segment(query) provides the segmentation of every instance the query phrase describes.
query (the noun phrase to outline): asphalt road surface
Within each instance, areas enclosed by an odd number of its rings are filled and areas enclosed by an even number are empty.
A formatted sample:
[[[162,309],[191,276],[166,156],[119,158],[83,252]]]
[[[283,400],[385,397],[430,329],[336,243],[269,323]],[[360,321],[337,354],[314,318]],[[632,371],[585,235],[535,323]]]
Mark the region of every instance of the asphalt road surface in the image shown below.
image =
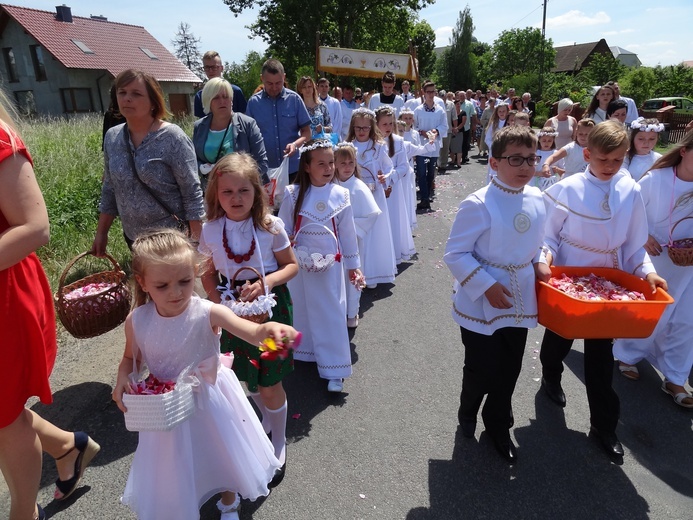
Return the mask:
[[[479,422],[476,439],[464,439],[458,430],[457,415],[463,360],[460,332],[450,316],[451,275],[441,260],[447,238],[459,201],[483,185],[487,167],[472,154],[472,163],[438,176],[434,211],[420,216],[416,237],[418,259],[402,265],[395,283],[363,292],[361,323],[352,336],[353,373],[341,395],[329,395],[314,365],[297,362],[295,372],[284,380],[289,402],[287,475],[283,483],[264,500],[253,503],[244,500],[240,518],[261,520],[404,519],[411,520],[466,519],[693,519],[693,413],[679,407],[659,389],[662,377],[646,363],[640,363],[641,381],[632,382],[614,373],[614,385],[621,399],[621,420],[617,432],[626,450],[623,466],[613,465],[593,439],[587,437],[589,418],[583,380],[582,343],[577,341],[566,361],[563,384],[569,401],[565,410],[557,407],[540,391],[538,349],[544,329],[531,330],[514,399],[515,426],[511,434],[518,447],[519,462],[512,468],[498,456]],[[52,380],[55,402],[49,406],[34,404],[33,409],[66,429],[84,429],[103,447],[83,477],[80,488],[65,504],[51,501],[56,474],[52,460],[45,459],[39,501],[54,520],[135,518],[119,501],[137,443],[137,434],[125,430],[123,417],[109,397],[123,346],[122,328],[92,340],[75,340],[63,334]],[[9,498],[4,483],[0,480],[0,519],[8,516]],[[201,510],[203,520],[220,518],[212,499]]]

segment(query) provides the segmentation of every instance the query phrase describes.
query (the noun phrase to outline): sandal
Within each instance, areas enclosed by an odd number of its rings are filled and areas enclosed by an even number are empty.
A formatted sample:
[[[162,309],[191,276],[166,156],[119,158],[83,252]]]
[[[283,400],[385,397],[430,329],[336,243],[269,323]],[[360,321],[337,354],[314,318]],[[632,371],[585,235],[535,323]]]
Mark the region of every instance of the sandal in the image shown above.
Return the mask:
[[[669,389],[670,388],[666,385],[670,382],[665,379],[662,384],[661,389],[666,393],[673,397],[675,403],[680,406],[689,409],[693,409],[693,402],[687,403],[683,401],[686,399],[693,399],[693,396],[687,392],[679,392],[677,393]]]
[[[100,446],[85,433],[86,432],[74,432],[74,446],[61,456],[55,459],[57,461],[62,459],[77,449],[79,453],[75,462],[73,476],[69,479],[65,480],[57,479],[55,483],[56,487],[54,494],[54,499],[60,501],[65,500],[74,493],[85,470],[93,458],[100,451]]]
[[[37,509],[37,513],[36,520],[45,520],[46,518],[46,514],[45,512],[40,505],[36,504]]]
[[[238,512],[240,508],[240,497],[238,493],[236,493],[236,497],[233,503],[229,505],[223,504],[221,500],[216,503],[217,507],[221,513],[221,517],[220,520],[239,520]]]
[[[636,365],[632,365],[619,361],[618,368],[621,374],[626,378],[630,380],[635,381],[639,380],[640,376],[639,371]]]

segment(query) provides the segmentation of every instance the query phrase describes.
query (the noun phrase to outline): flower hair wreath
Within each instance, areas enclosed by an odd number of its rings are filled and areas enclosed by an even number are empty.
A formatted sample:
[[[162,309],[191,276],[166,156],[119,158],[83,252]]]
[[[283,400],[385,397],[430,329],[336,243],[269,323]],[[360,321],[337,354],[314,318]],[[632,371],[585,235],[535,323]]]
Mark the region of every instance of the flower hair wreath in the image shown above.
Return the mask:
[[[300,154],[315,150],[319,148],[327,148],[332,149],[333,147],[332,141],[328,139],[316,139],[311,143],[300,147],[299,150]]]
[[[355,153],[358,149],[350,142],[342,141],[344,142],[339,142],[336,146],[336,150],[345,149],[353,149]]]
[[[645,132],[653,132],[658,133],[664,131],[665,127],[663,123],[649,124],[644,123],[645,119],[644,117],[640,117],[635,120],[630,125],[631,129],[637,130]]]
[[[366,117],[375,118],[375,114],[376,115],[374,111],[364,107],[362,107],[355,109],[352,113],[352,119],[356,117]]]
[[[543,129],[537,133],[537,136],[540,137],[547,136],[556,137],[559,135],[557,131],[553,129],[545,130]]]

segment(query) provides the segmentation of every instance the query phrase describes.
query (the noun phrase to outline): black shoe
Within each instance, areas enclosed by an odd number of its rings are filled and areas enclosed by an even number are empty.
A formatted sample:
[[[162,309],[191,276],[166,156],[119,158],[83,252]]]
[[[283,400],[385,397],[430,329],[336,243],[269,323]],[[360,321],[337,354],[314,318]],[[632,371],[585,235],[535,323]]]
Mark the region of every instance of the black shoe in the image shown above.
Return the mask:
[[[466,157],[462,159],[462,163],[465,164],[470,163],[469,158]]]
[[[516,448],[508,434],[506,437],[505,435],[500,437],[492,437],[493,442],[496,449],[503,458],[511,464],[517,463],[517,455]]]
[[[276,472],[272,479],[268,485],[268,489],[272,489],[276,487],[283,481],[285,474],[286,466],[286,462]]]
[[[418,211],[423,211],[430,210],[431,206],[429,201],[423,201],[419,203],[418,202],[416,209]]]
[[[590,429],[589,435],[596,439],[612,461],[617,462],[622,462],[624,451],[622,445],[615,434],[616,433],[602,433],[593,426]]]
[[[554,383],[547,381],[543,376],[541,380],[541,385],[546,394],[551,400],[557,404],[562,407],[566,407],[566,397],[564,392],[561,386],[560,382]]]

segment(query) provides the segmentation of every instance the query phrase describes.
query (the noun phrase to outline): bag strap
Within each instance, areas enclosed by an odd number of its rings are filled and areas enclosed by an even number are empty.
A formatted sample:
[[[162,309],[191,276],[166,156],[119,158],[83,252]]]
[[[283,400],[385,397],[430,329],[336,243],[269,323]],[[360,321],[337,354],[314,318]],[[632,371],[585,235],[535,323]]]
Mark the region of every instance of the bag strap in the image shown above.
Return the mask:
[[[127,154],[129,164],[135,175],[135,177],[157,203],[172,217],[180,224],[185,224],[185,222],[172,211],[170,207],[156,196],[153,191],[141,178],[134,159],[134,152],[130,144],[130,134],[126,123],[125,122],[123,134],[128,153]]]

